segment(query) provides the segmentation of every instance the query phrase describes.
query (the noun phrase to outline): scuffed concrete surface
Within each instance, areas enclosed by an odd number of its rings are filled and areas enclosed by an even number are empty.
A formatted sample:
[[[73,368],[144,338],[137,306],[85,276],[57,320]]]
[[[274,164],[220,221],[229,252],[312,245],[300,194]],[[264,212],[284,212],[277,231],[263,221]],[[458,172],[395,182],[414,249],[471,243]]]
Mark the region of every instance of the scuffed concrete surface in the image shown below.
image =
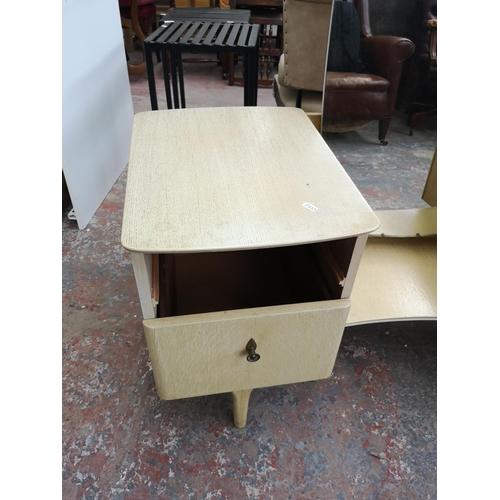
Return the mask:
[[[378,122],[372,122],[360,130],[338,134],[324,134],[325,140],[360,191],[374,210],[385,210],[426,207],[428,206],[421,198],[437,141],[435,120],[423,123],[411,137],[406,123],[407,117],[401,110],[397,110],[387,134],[388,145],[382,146],[378,140]]]

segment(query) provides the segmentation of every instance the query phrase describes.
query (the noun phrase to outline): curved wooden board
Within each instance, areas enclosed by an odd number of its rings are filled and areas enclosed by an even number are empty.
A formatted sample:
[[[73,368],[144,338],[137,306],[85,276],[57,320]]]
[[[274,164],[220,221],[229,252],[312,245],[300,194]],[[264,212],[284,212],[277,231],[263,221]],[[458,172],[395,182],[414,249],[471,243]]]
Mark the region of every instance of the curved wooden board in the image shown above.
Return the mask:
[[[370,237],[387,237],[398,238],[437,236],[437,207],[397,210],[384,210],[374,211],[380,222],[379,228],[374,232],[370,234]]]
[[[364,251],[351,296],[352,303],[346,326],[389,321],[437,319],[437,238],[373,238],[369,237]]]

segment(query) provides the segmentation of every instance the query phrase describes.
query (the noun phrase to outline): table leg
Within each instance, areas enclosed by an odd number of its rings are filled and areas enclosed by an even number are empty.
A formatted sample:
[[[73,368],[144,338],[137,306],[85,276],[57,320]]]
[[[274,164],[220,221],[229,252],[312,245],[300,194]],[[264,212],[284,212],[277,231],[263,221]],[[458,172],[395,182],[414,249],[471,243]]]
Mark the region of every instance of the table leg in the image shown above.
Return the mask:
[[[255,53],[251,52],[246,52],[244,56],[244,106],[257,106],[258,77],[258,52]]]
[[[177,78],[177,66],[176,61],[177,63],[176,51],[172,50],[170,51],[171,59],[171,63],[172,85],[174,105],[175,110],[180,108],[179,103],[179,94]]]
[[[246,426],[249,400],[252,389],[247,390],[236,391],[231,393],[233,402],[233,407],[234,425],[238,428],[243,428]]]
[[[235,58],[235,54],[233,53],[229,53],[227,54],[228,58],[228,85],[230,86],[234,86],[234,72]]]
[[[244,95],[244,106],[248,106],[252,104],[250,104],[250,94],[249,90],[251,89],[250,55],[247,51],[243,57],[243,73]]]
[[[144,48],[146,63],[147,72],[151,106],[152,110],[158,110],[158,104],[156,90],[156,86],[154,72],[152,57],[152,53],[149,44],[144,43]]]
[[[179,80],[180,96],[181,104],[181,108],[186,108],[185,99],[184,80],[183,75],[183,71],[182,52],[177,52],[175,53],[176,61],[176,65],[178,70]]]
[[[251,106],[257,106],[258,86],[258,47],[254,53],[250,53],[250,65],[252,74],[251,85]]]
[[[170,55],[166,49],[162,49],[162,62],[164,79],[165,89],[166,95],[167,109],[172,109],[172,99],[170,87],[170,73],[169,69],[170,61]]]

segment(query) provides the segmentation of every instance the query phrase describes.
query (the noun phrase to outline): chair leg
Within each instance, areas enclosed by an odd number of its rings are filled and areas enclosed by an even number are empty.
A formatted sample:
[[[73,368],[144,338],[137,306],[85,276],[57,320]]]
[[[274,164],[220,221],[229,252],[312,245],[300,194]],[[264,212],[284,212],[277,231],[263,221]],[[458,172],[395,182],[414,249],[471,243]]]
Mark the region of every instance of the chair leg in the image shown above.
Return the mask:
[[[136,65],[128,65],[128,73],[131,75],[136,75],[144,73],[146,70],[146,63],[144,59],[140,64]]]
[[[389,141],[385,140],[389,127],[392,118],[387,118],[379,121],[379,141],[380,141],[382,145],[387,145]]]
[[[234,62],[235,54],[233,53],[228,53],[228,61],[227,59],[228,65],[228,85],[230,86],[234,86],[234,68],[235,60]]]
[[[428,118],[437,116],[437,107],[429,106],[430,109],[422,110],[418,111],[411,114],[408,119],[409,135],[413,135],[413,129],[418,126],[422,123]]]
[[[152,23],[152,33],[153,33],[157,30],[158,26],[156,19],[156,13],[154,19],[155,19]],[[161,54],[159,50],[156,51],[157,62],[160,63],[161,61]]]
[[[218,59],[219,57],[222,73],[222,78],[227,80],[228,76],[228,60],[229,54],[224,52],[218,54]]]

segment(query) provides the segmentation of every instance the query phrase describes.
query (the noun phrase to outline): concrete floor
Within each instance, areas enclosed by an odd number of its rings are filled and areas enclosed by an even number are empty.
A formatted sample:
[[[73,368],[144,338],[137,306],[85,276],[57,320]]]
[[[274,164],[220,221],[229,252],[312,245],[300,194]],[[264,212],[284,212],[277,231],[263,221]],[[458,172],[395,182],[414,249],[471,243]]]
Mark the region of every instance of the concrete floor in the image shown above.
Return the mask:
[[[126,168],[85,230],[79,232],[76,223],[67,219],[68,208],[62,213],[63,302],[63,499],[72,499],[275,499],[433,499],[437,497],[436,392],[437,331],[435,322],[404,322],[346,328],[332,376],[326,380],[254,390],[251,396],[247,428],[239,430],[233,426],[230,394],[163,402],[157,397],[141,323],[141,313],[129,255],[120,245],[121,220],[127,172]],[[376,123],[359,131],[325,137],[337,156],[373,209],[425,206],[420,197],[436,142],[436,123],[429,122],[410,137],[405,126],[405,116],[399,111],[388,133],[389,146],[378,145]],[[215,63],[185,65],[187,106],[243,105],[243,87],[228,87]],[[130,77],[135,112],[149,109],[146,75]],[[259,89],[258,105],[275,106],[271,89]]]

